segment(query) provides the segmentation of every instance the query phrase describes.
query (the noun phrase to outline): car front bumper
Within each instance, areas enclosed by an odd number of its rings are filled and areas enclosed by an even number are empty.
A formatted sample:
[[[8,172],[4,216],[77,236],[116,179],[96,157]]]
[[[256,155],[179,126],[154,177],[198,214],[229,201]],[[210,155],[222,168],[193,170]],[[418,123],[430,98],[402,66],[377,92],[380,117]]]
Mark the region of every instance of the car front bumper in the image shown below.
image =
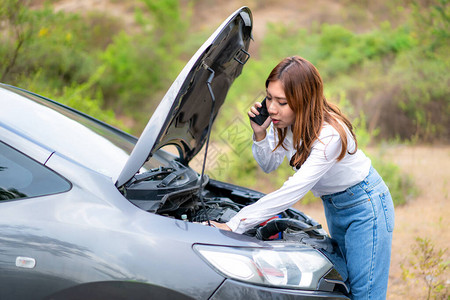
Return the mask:
[[[335,292],[311,291],[303,290],[283,289],[253,285],[240,282],[234,280],[226,279],[210,298],[211,300],[232,299],[243,299],[247,300],[252,299],[335,299],[337,300],[350,299],[341,293]]]

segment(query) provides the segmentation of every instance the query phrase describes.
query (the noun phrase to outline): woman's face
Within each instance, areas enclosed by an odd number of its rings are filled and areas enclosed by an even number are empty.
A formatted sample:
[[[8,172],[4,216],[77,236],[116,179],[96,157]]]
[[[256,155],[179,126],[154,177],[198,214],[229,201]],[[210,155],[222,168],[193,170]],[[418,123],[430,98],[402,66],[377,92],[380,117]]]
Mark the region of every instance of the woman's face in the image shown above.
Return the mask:
[[[267,93],[266,102],[267,108],[273,124],[275,128],[283,129],[293,124],[295,120],[295,114],[289,106],[285,95],[283,85],[278,79],[277,81],[270,81],[267,88],[266,93]]]

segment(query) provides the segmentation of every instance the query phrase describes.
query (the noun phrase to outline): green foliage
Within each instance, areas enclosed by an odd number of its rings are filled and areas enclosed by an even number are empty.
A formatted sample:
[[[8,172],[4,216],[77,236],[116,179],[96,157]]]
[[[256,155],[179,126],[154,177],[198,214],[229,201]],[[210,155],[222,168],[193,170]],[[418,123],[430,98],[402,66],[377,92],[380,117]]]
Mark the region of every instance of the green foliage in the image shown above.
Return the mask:
[[[143,1],[143,10],[136,13],[141,27],[134,33],[119,32],[120,22],[111,17],[97,13],[88,13],[82,16],[74,13],[55,12],[50,4],[38,9],[29,9],[30,1],[22,0],[0,0],[0,18],[5,21],[0,23],[0,56],[5,59],[0,60],[0,71],[1,81],[24,87],[32,84],[34,91],[49,91],[46,95],[61,99],[78,99],[82,104],[74,104],[92,111],[94,105],[101,105],[95,113],[104,118],[103,109],[114,107],[115,111],[138,115],[148,108],[155,107],[163,92],[182,65],[179,59],[188,26],[189,9],[182,10],[177,1],[168,0],[152,1]],[[104,70],[100,76],[92,76],[100,69]],[[86,103],[92,103],[89,109]]]
[[[182,9],[178,0],[142,0],[149,13],[151,13],[152,21],[150,22],[144,17],[141,11],[138,12],[137,18],[147,33],[153,33],[154,36],[157,43],[155,47],[157,51],[161,51],[173,56],[167,59],[171,59],[181,52],[181,46],[186,36],[187,29],[189,25],[188,21],[191,14],[191,3],[189,3],[186,9]]]
[[[366,117],[364,113],[360,113],[360,116],[353,121],[354,131],[357,137],[358,144],[358,148],[362,149],[370,158],[373,166],[383,179],[387,186],[388,186],[395,206],[402,205],[416,196],[418,192],[411,176],[401,171],[397,165],[388,160],[383,157],[384,144],[380,144],[378,147],[378,153],[367,152],[364,149],[368,148],[371,144],[373,139],[378,134],[378,130],[370,131],[367,129]],[[351,110],[350,105],[344,94],[341,94],[340,107],[345,111]]]
[[[281,24],[271,24],[262,44],[261,56],[269,63],[273,65],[283,57],[297,55],[305,57],[318,67],[324,80],[326,88],[330,90],[345,91],[353,105],[363,109],[367,116],[371,130],[378,127],[380,131],[379,138],[388,138],[417,139],[423,141],[448,141],[450,137],[450,84],[450,55],[450,29],[449,25],[450,7],[447,0],[434,0],[422,5],[415,1],[402,7],[406,21],[394,28],[389,21],[383,21],[375,29],[365,32],[354,32],[339,24],[325,24],[312,26],[309,30]],[[358,117],[358,112],[350,117]],[[408,11],[413,12],[406,17]]]
[[[367,129],[366,117],[364,113],[360,113],[360,116],[354,119],[353,124],[358,143],[358,148],[362,149],[370,158],[374,167],[383,179],[386,184],[389,188],[395,206],[404,204],[409,200],[417,195],[416,187],[410,175],[402,172],[398,166],[390,161],[385,159],[383,156],[383,149],[384,145],[380,144],[378,147],[378,153],[367,152],[364,149],[368,148],[378,133],[378,130],[370,131]],[[351,111],[352,108],[348,100],[342,92],[339,104],[344,111]]]
[[[144,8],[136,11],[136,18],[141,27],[138,33],[131,35],[125,32],[120,33],[114,37],[112,42],[100,56],[102,63],[107,67],[107,71],[101,80],[100,85],[104,93],[108,106],[114,106],[116,110],[124,110],[128,112],[138,111],[147,106],[145,102],[151,99],[153,109],[158,99],[152,98],[154,95],[161,96],[159,92],[169,85],[170,81],[175,78],[176,72],[180,68],[181,64],[177,59],[182,52],[182,46],[186,36],[189,14],[184,15],[179,3],[173,0],[165,0],[153,1],[143,0]]]
[[[55,13],[50,6],[46,6],[41,9],[28,9],[29,1],[19,0],[1,0],[0,4],[2,20],[6,20],[2,33],[0,47],[0,55],[6,59],[0,61],[0,69],[2,81],[28,89],[37,93],[54,99],[110,123],[117,125],[123,125],[116,119],[113,110],[103,110],[103,93],[97,87],[100,78],[104,72],[104,68],[100,67],[95,53],[102,50],[107,40],[99,38],[99,32],[107,34],[115,30],[109,18],[93,15],[83,18],[76,14]]]
[[[420,48],[431,51],[426,54],[432,55],[433,51],[443,47],[447,50],[449,46],[448,43],[450,36],[450,11],[449,0],[435,0],[423,4],[419,1],[413,1],[412,6],[413,17],[411,25],[420,42]]]
[[[103,105],[102,101],[103,97],[99,89],[93,89],[93,86],[98,82],[99,78],[104,74],[105,68],[99,68],[96,72],[92,74],[88,81],[82,84],[75,84],[71,86],[65,86],[61,95],[55,95],[54,99],[60,102],[83,112],[89,115],[94,116],[107,123],[126,129],[124,125],[115,117],[115,113],[109,109],[102,109]]]
[[[34,10],[28,9],[25,1],[11,0],[2,0],[2,4],[6,6],[17,4],[16,11],[5,11],[6,17],[9,21],[5,29],[0,50],[6,58],[0,65],[2,72],[2,80],[14,84],[18,84],[18,78],[23,75],[33,76],[37,71],[45,80],[45,84],[60,90],[64,85],[86,81],[96,69],[96,59],[94,54],[105,45],[97,42],[100,30],[104,34],[111,32],[108,28],[112,28],[109,21],[103,27],[99,23],[99,18],[82,18],[76,14],[55,13],[50,6]],[[97,25],[93,25],[96,21]]]
[[[311,31],[309,32],[303,29],[297,30],[290,29],[286,26],[278,24],[272,24],[269,28],[269,32],[263,42],[263,53],[264,57],[276,57],[280,58],[292,55],[299,55],[305,57],[313,63],[320,67],[322,76],[326,79],[335,77],[342,73],[348,72],[365,61],[383,56],[400,52],[406,49],[410,49],[415,46],[416,42],[405,28],[401,28],[393,29],[389,23],[386,22],[381,24],[381,28],[367,33],[354,33],[340,25],[332,25],[325,23],[321,26],[317,32]]]
[[[449,135],[450,115],[450,92],[449,88],[450,78],[448,71],[450,67],[450,60],[442,55],[442,57],[437,59],[438,53],[433,57],[428,57],[424,56],[420,60],[416,58],[421,55],[420,51],[411,51],[398,57],[392,71],[392,83],[398,85],[398,92],[394,94],[394,99],[400,107],[412,121],[414,126],[412,134],[421,140],[430,141],[437,139],[445,139]],[[410,71],[406,73],[403,72],[405,64],[409,66]]]
[[[264,76],[283,57],[296,54],[306,57],[318,67],[326,84],[331,100],[344,90],[351,103],[359,109],[349,116],[357,118],[361,109],[365,111],[370,131],[380,128],[379,138],[390,138],[415,139],[421,141],[448,140],[450,127],[449,76],[449,0],[414,1],[398,1],[386,5],[389,13],[403,18],[403,22],[394,22],[385,18],[371,30],[357,31],[343,25],[316,22],[308,28],[299,29],[293,25],[270,24],[261,46],[259,55],[260,59],[252,59],[244,71],[245,81],[237,89],[241,95],[251,98],[263,89]],[[97,13],[76,14],[72,13],[54,12],[50,3],[39,9],[28,9],[31,0],[0,0],[1,33],[0,40],[0,71],[1,81],[19,85],[21,78],[33,78],[38,72],[42,84],[48,88],[62,91],[65,86],[85,83],[100,66],[107,67],[102,77],[91,88],[91,94],[101,93],[104,106],[136,116],[154,108],[185,60],[194,52],[204,34],[197,35],[194,39],[188,39],[189,20],[191,16],[192,2],[182,4],[174,0],[141,0],[139,6],[135,2],[137,27],[132,30],[119,32],[122,25],[117,19]],[[364,13],[367,9],[376,14],[386,10],[379,5],[364,2],[352,3],[348,2],[348,18],[356,17],[362,22]]]
[[[21,83],[21,87],[54,100],[78,110],[87,114],[95,117],[100,120],[120,128],[123,130],[130,131],[121,121],[117,119],[114,111],[107,109],[103,109],[103,96],[98,88],[95,88],[95,85],[103,74],[106,68],[100,68],[91,75],[87,82],[80,84],[75,84],[64,86],[62,90],[54,88],[43,83],[45,79],[41,72],[37,72],[33,77],[24,77],[19,79]]]
[[[393,95],[393,99],[406,114],[414,126],[411,135],[423,141],[448,140],[449,136],[450,116],[450,75],[448,71],[450,67],[450,58],[448,54],[450,50],[450,8],[448,0],[436,0],[427,5],[422,5],[418,2],[414,2],[412,6],[412,17],[409,21],[408,27],[411,35],[417,40],[417,46],[397,56],[388,75],[392,85],[396,86],[396,91]]]
[[[378,156],[370,156],[373,165],[383,179],[386,184],[389,188],[395,207],[407,203],[407,201],[413,198],[417,195],[416,187],[410,175],[403,173],[397,165],[389,161],[387,161],[380,155]]]
[[[449,293],[447,280],[449,275],[448,273],[449,261],[445,260],[446,258],[447,248],[443,249],[436,249],[432,241],[428,238],[422,238],[418,237],[415,244],[412,249],[412,256],[406,264],[401,264],[402,274],[402,278],[407,282],[415,285],[424,283],[426,294],[424,299],[448,299],[450,295]],[[413,295],[419,298],[421,295]]]
[[[12,70],[17,61],[18,57],[23,50],[24,45],[31,37],[33,30],[32,22],[34,18],[24,6],[25,1],[17,0],[2,0],[0,3],[0,19],[5,21],[1,32],[2,43],[0,43],[0,56],[3,58],[0,62],[0,69],[1,75],[0,80],[4,81]]]
[[[164,66],[158,62],[158,58],[149,46],[150,41],[148,39],[141,42],[134,36],[130,36],[123,32],[114,37],[112,42],[108,47],[100,56],[103,65],[107,67],[107,71],[100,81],[100,85],[108,101],[109,106],[115,106],[117,109],[130,111],[142,105],[145,98],[152,93],[154,93],[160,89],[164,78]]]

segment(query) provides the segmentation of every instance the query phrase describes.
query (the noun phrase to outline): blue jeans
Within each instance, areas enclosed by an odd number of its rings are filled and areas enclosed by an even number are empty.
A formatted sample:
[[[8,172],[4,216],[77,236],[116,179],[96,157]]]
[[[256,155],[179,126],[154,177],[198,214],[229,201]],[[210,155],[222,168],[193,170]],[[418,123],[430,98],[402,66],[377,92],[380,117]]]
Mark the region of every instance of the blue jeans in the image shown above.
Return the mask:
[[[394,209],[392,199],[388,188],[376,170],[371,167],[369,174],[363,181],[341,192],[329,195],[322,196],[327,222],[331,237],[336,240],[345,258],[348,270],[348,282],[350,286],[352,299],[386,299],[391,252],[392,234],[394,227]]]

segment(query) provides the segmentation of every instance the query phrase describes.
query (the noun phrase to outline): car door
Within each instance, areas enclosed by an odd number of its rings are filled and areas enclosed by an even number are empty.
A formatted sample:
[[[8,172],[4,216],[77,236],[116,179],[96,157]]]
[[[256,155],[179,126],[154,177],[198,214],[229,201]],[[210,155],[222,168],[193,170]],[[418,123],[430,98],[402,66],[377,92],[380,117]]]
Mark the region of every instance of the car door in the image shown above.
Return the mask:
[[[51,242],[38,224],[29,216],[34,214],[29,205],[68,191],[71,189],[71,185],[67,180],[38,162],[0,141],[0,299],[38,299],[45,295],[49,290],[56,289],[61,285],[59,277],[51,278],[50,274],[38,270],[37,266],[42,268],[42,262],[36,259],[37,253],[50,251]]]

